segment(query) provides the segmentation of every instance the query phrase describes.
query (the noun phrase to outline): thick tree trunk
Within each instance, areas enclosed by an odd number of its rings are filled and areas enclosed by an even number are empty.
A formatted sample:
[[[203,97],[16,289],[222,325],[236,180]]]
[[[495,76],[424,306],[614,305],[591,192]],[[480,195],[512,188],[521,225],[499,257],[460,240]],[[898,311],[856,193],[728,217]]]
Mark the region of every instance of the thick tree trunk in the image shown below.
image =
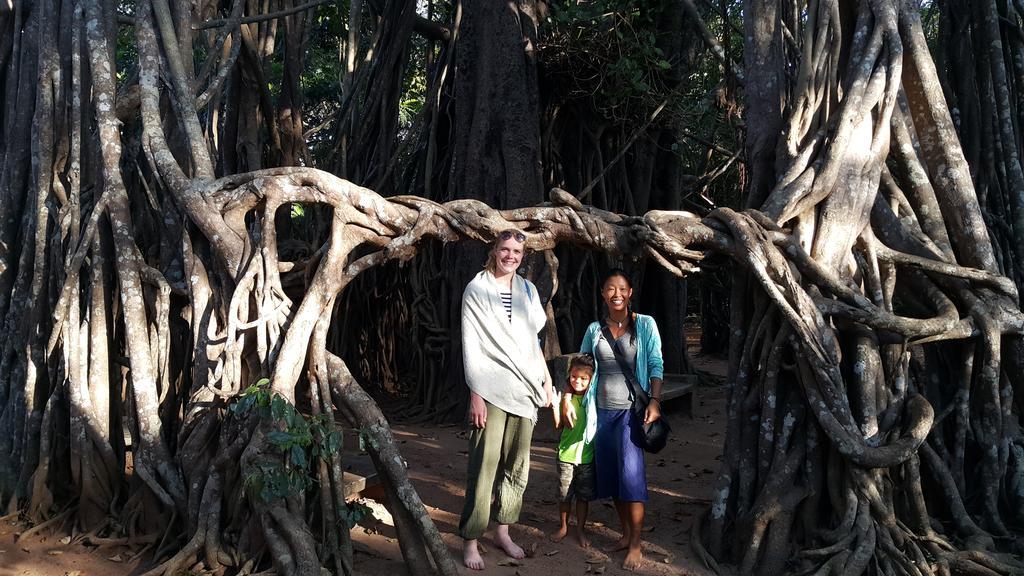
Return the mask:
[[[729,421],[723,467],[704,531],[712,555],[738,562],[741,573],[776,574],[788,561],[794,570],[844,574],[979,571],[1012,572],[1020,568],[999,562],[992,536],[1007,534],[1002,517],[1012,511],[997,487],[1021,474],[1007,466],[1009,448],[1020,442],[1006,372],[1014,370],[1011,356],[1001,354],[1000,341],[1018,314],[1015,288],[996,274],[995,261],[975,192],[923,38],[916,4],[884,0],[864,3],[826,2],[811,4],[806,21],[798,25],[784,5],[773,21],[800,37],[796,74],[785,88],[786,116],[774,172],[764,169],[751,184],[750,199],[766,213],[755,218],[761,227],[792,226],[792,237],[771,241],[792,255],[807,251],[788,266],[757,247],[770,240],[743,219],[722,219],[757,264],[736,277],[733,294]],[[970,266],[997,283],[971,289],[933,274],[947,264]],[[748,91],[778,91],[784,60],[758,59],[772,68],[747,77]],[[770,53],[768,38],[757,33],[760,21],[748,38],[748,57]],[[825,302],[830,297],[876,310],[868,317]],[[943,489],[922,482],[918,450]],[[959,534],[940,535],[935,518],[952,519]],[[747,146],[756,174],[757,162],[758,133],[750,133]],[[899,89],[904,89],[912,123],[896,109]],[[938,347],[963,360],[958,366],[945,363]],[[797,284],[819,286],[805,301]],[[979,469],[964,474],[965,461],[978,461]],[[953,552],[956,539],[974,555]],[[977,330],[970,340],[961,317]],[[896,179],[881,166],[888,156]],[[981,300],[997,303],[994,308],[980,308]],[[923,265],[924,275],[907,267]]]
[[[997,3],[979,11],[951,1],[949,18],[968,18],[978,65],[980,143],[991,135],[999,145],[964,155],[925,45],[916,5],[884,0],[773,5],[748,2],[747,119],[751,211],[716,210],[703,219],[678,211],[681,179],[653,151],[674,144],[682,131],[645,138],[650,122],[631,134],[569,106],[550,113],[561,138],[541,137],[535,63],[536,5],[458,4],[449,47],[439,58],[424,117],[429,133],[411,156],[429,158],[419,178],[457,200],[390,198],[310,167],[245,171],[301,156],[301,119],[296,76],[286,75],[286,95],[276,100],[268,84],[281,15],[241,25],[242,3],[235,3],[203,65],[193,67],[194,17],[213,8],[158,0],[138,3],[133,20],[139,71],[118,101],[112,3],[46,0],[0,13],[0,89],[3,93],[0,184],[0,505],[42,519],[76,500],[78,529],[102,535],[121,525],[125,541],[163,542],[153,574],[172,574],[200,560],[210,571],[242,570],[266,550],[265,566],[284,574],[352,573],[340,455],[332,446],[336,412],[368,432],[372,457],[385,478],[405,555],[417,573],[455,574],[457,568],[409,481],[383,413],[327,344],[355,313],[338,305],[363,273],[428,252],[411,275],[413,300],[449,282],[417,332],[448,364],[422,361],[422,375],[458,379],[457,351],[444,348],[454,334],[432,320],[456,317],[460,290],[483,257],[439,259],[437,243],[491,242],[502,229],[519,227],[579,308],[569,333],[598,314],[582,280],[595,281],[595,258],[551,258],[559,244],[599,252],[611,263],[648,255],[648,281],[665,295],[680,285],[654,267],[685,277],[711,252],[733,263],[728,431],[720,481],[699,544],[746,573],[1021,573],[1020,563],[1003,555],[1018,538],[1024,465],[1020,420],[1023,318],[1010,274],[1015,232],[988,233],[985,217],[1015,215],[1012,175],[1018,56],[1000,27],[1016,17]],[[345,124],[337,143],[347,171],[398,190],[395,109],[416,18],[414,2],[373,3],[376,56],[356,69],[358,24],[347,49]],[[299,250],[276,222],[296,204],[324,221]],[[550,173],[600,208],[558,189],[542,203],[540,159],[562,156]],[[975,191],[967,163],[976,159],[997,172]],[[286,25],[289,65],[297,67],[304,35]],[[680,319],[679,300],[667,297],[658,313]],[[454,388],[435,386],[422,393],[437,405]],[[353,1],[349,23],[359,22],[362,3]],[[454,74],[455,102],[443,91]],[[665,17],[679,24],[679,5]],[[716,41],[695,21],[705,43]]]
[[[452,154],[452,177],[449,183],[447,198],[476,198],[492,206],[507,207],[533,205],[543,198],[540,156],[540,115],[538,89],[536,78],[537,14],[533,0],[521,0],[516,2],[462,2],[462,22],[456,47],[455,88],[455,137]]]

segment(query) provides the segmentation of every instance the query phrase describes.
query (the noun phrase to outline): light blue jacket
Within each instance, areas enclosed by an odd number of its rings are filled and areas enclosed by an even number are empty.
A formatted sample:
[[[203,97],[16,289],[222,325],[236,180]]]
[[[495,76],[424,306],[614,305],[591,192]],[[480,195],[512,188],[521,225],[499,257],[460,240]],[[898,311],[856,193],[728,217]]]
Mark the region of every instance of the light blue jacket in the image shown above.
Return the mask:
[[[636,314],[637,355],[634,370],[638,383],[649,393],[651,378],[663,379],[663,362],[661,337],[655,321],[651,316]],[[590,387],[582,402],[587,412],[587,425],[585,439],[589,442],[595,437],[597,429],[597,388],[599,384],[599,376],[597,363],[595,360],[595,370]],[[592,354],[596,358],[596,347],[601,336],[601,322],[592,322],[587,329],[580,348],[580,352]]]

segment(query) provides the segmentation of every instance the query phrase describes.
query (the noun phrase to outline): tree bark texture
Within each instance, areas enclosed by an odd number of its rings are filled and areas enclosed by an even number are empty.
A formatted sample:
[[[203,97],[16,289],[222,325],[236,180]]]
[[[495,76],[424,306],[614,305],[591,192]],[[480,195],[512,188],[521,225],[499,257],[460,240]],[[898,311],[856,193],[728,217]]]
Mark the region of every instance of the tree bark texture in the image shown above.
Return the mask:
[[[999,202],[1012,217],[1014,51],[991,49],[1010,10],[993,3],[1004,18],[951,1],[970,20],[988,134],[1002,145],[965,154],[911,4],[828,0],[804,5],[749,2],[747,95],[769,95],[751,108],[746,152],[753,171],[744,212],[721,208],[700,217],[682,210],[680,167],[652,156],[682,136],[682,130],[604,134],[567,106],[541,113],[534,63],[539,8],[531,2],[457,4],[446,48],[438,50],[429,99],[407,157],[435,161],[402,167],[394,114],[415,4],[398,0],[372,4],[376,57],[350,67],[335,146],[356,182],[310,167],[277,167],[306,157],[295,70],[276,98],[267,82],[278,41],[292,66],[301,66],[304,18],[293,14],[241,22],[254,7],[235,2],[220,31],[196,31],[189,24],[213,7],[153,0],[135,5],[133,32],[137,66],[119,88],[111,4],[95,0],[16,1],[0,20],[0,508],[74,524],[95,540],[156,543],[151,574],[174,574],[199,562],[213,572],[252,569],[318,576],[323,568],[351,574],[340,452],[284,447],[298,425],[296,408],[324,431],[310,432],[321,444],[342,421],[363,429],[400,523],[401,550],[424,573],[456,574],[456,567],[403,467],[384,414],[355,378],[341,325],[361,317],[352,283],[415,259],[406,292],[420,299],[442,285],[434,316],[451,315],[462,283],[445,285],[447,262],[438,245],[491,242],[504,229],[526,232],[554,283],[577,287],[597,266],[563,255],[569,246],[606,256],[609,262],[644,258],[646,277],[665,294],[709,255],[732,263],[729,429],[715,498],[694,540],[709,561],[735,563],[742,574],[1019,574],[1024,442],[1020,434],[1023,319],[1006,230],[1001,237],[986,230]],[[452,335],[428,320],[416,324],[415,334],[449,363],[423,357],[419,377],[437,378],[457,365],[443,346]],[[551,169],[591,190],[590,204],[558,188],[543,203],[544,159],[576,157]],[[303,242],[281,232],[281,214],[303,206],[321,228]],[[538,117],[578,124],[576,138],[544,139]],[[986,192],[975,191],[970,161],[990,163]],[[298,484],[265,496],[274,473],[293,473]],[[360,184],[435,193],[386,197]],[[664,314],[679,315],[671,297],[647,299]],[[422,399],[439,404],[451,388],[425,388]]]
[[[963,151],[923,37],[917,4],[884,0],[865,2],[823,1],[806,4],[747,2],[748,12],[763,16],[747,24],[747,95],[771,94],[770,103],[782,102],[781,131],[771,123],[772,109],[749,119],[746,145],[753,172],[746,205],[759,207],[758,225],[727,225],[756,264],[733,275],[729,421],[723,464],[698,546],[706,546],[712,558],[738,564],[741,573],[891,574],[1012,573],[1021,569],[1001,553],[1019,552],[1019,540],[1007,539],[1024,501],[1004,487],[1017,484],[1024,471],[1009,457],[1021,443],[1019,399],[1014,399],[1011,381],[1020,360],[1002,344],[1018,338],[1006,329],[1016,322],[1017,288],[1007,275],[980,291],[934,275],[935,266],[964,266],[996,277],[1000,272]],[[787,238],[774,244],[787,252],[788,265],[755,247],[772,235],[773,226]],[[872,306],[872,315],[852,314],[824,301],[833,298]],[[780,133],[773,166],[757,158]],[[906,268],[912,260],[928,268]]]

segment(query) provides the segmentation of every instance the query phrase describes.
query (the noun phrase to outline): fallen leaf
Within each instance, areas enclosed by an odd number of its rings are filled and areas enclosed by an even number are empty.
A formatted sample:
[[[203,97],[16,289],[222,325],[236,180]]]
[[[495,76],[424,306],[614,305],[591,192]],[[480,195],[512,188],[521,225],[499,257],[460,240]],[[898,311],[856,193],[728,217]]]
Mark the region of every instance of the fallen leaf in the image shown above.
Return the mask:
[[[510,558],[502,560],[497,563],[499,566],[503,566],[518,567],[524,565],[519,560]]]
[[[113,556],[107,559],[113,562],[119,563],[123,561],[122,557],[118,554]]]
[[[48,550],[48,555],[54,556],[63,554],[63,551],[61,550],[50,550],[49,552]]]
[[[552,556],[557,554],[561,551],[559,550],[553,550],[546,553],[545,552],[545,556]]]
[[[537,553],[539,545],[537,542],[533,542],[524,550],[526,557],[531,558],[535,557]]]
[[[65,545],[70,544],[71,540],[71,536],[66,536],[62,538],[61,538],[59,542]]]

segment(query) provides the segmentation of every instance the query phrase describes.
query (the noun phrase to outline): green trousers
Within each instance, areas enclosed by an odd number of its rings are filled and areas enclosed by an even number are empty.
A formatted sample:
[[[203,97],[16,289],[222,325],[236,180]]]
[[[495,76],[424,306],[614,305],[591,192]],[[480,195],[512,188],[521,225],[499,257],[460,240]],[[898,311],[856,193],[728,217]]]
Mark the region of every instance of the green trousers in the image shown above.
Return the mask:
[[[495,500],[495,520],[500,524],[513,524],[517,522],[521,511],[523,496],[528,480],[530,461],[530,451],[534,424],[532,420],[510,414],[486,402],[487,410],[486,426],[482,429],[474,429],[469,436],[469,455],[466,496],[459,527],[460,536],[466,540],[477,539],[486,531],[491,515],[492,492]]]

